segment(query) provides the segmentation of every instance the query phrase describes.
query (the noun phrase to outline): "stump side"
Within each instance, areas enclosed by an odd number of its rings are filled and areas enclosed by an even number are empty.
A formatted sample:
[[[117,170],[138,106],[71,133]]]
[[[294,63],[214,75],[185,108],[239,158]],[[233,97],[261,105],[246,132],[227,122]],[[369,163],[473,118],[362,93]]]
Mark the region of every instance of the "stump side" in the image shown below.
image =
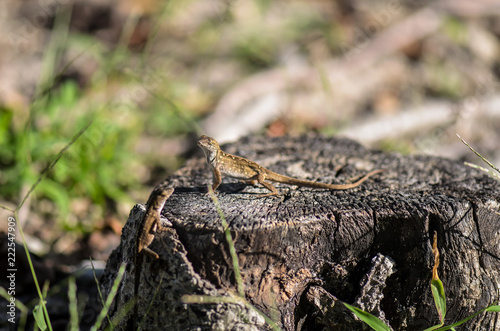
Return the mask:
[[[345,314],[322,310],[312,303],[308,290],[312,285],[316,290],[310,293],[326,293],[345,302],[353,303],[363,294],[363,278],[372,267],[372,259],[379,254],[394,260],[394,270],[380,286],[379,292],[384,295],[373,299],[394,329],[418,329],[436,324],[438,320],[429,286],[433,260],[430,237],[437,231],[441,262],[438,271],[448,297],[448,320],[456,321],[500,299],[500,216],[493,211],[499,206],[500,191],[499,184],[482,173],[451,160],[422,156],[407,156],[367,150],[353,141],[309,135],[300,137],[272,138],[252,137],[222,148],[227,152],[246,157],[278,173],[297,178],[332,183],[344,183],[355,180],[371,170],[384,168],[385,172],[370,179],[357,188],[343,191],[321,190],[276,184],[281,197],[256,198],[266,190],[249,186],[225,178],[218,194],[219,202],[234,239],[247,300],[286,330],[295,330],[300,323],[302,330],[314,330]],[[220,305],[215,308],[205,305],[185,305],[178,302],[182,294],[202,293],[225,295],[235,291],[234,272],[218,214],[210,197],[204,195],[206,182],[211,182],[211,174],[201,156],[191,161],[165,182],[177,189],[164,206],[163,215],[171,223],[171,231],[158,234],[151,248],[160,254],[160,268],[175,285],[174,289],[165,285],[159,286],[146,261],[140,286],[148,294],[138,300],[148,303],[157,287],[160,311],[154,315],[153,322],[164,318],[196,319],[209,326],[231,314],[234,325],[238,320],[249,328],[266,329],[255,315],[254,322],[245,324],[241,312],[233,314],[235,307]],[[122,243],[110,260],[133,261],[133,239],[140,216],[131,215],[122,235]],[[469,329],[500,328],[490,314],[473,319],[468,325]],[[133,287],[133,267],[125,277],[121,295],[128,298]],[[342,320],[346,330],[360,325],[356,320]],[[209,314],[209,310],[229,312]]]

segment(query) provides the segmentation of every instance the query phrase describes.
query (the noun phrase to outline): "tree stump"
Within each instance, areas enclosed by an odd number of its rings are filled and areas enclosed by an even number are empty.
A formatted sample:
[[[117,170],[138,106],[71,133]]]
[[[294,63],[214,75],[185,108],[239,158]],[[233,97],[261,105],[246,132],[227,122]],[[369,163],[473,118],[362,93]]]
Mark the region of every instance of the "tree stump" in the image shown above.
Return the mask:
[[[363,326],[340,302],[346,302],[370,312],[390,324],[394,330],[421,330],[439,322],[430,288],[433,264],[432,239],[435,232],[441,257],[438,273],[443,282],[447,299],[447,323],[457,321],[500,300],[500,184],[483,173],[452,160],[427,156],[411,156],[368,150],[353,141],[312,135],[297,137],[271,138],[253,137],[222,147],[226,152],[248,158],[275,172],[297,178],[337,184],[352,182],[371,170],[383,168],[385,172],[372,177],[357,188],[340,191],[303,188],[276,183],[281,196],[259,198],[266,190],[226,178],[218,191],[219,202],[235,243],[246,300],[285,330],[360,330]],[[237,294],[234,269],[220,219],[211,197],[205,194],[207,183],[211,183],[211,174],[201,154],[164,182],[176,190],[164,206],[161,220],[168,230],[157,234],[150,248],[159,254],[160,259],[154,263],[148,256],[144,258],[138,297],[139,317],[145,330],[265,330],[269,328],[262,316],[243,303],[221,301],[217,303],[187,304],[180,301],[184,294],[198,294],[229,298]],[[122,261],[128,265],[110,312],[111,317],[122,316],[113,325],[119,329],[129,328],[134,317],[130,305],[134,298],[134,245],[139,223],[145,212],[144,205],[135,205],[123,230],[120,244],[109,259],[101,284],[106,295]],[[492,313],[480,314],[465,325],[467,330],[500,330],[500,315]]]

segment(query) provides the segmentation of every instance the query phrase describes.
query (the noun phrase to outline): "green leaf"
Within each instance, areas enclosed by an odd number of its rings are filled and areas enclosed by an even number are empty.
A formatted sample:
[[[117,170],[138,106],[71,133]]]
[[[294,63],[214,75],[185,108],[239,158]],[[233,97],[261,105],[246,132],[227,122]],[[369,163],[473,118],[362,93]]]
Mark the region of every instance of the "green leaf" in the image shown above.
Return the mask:
[[[446,298],[443,285],[441,281],[438,279],[434,279],[432,280],[431,281],[431,288],[435,303],[439,316],[441,323],[444,323],[444,319],[446,314]]]
[[[387,331],[391,330],[389,326],[388,326],[378,318],[373,315],[358,308],[350,305],[346,303],[342,303],[350,310],[359,318],[373,329],[377,331]]]
[[[47,330],[47,325],[45,319],[43,310],[41,306],[42,305],[36,305],[34,309],[33,310],[33,315],[36,321],[37,325],[42,331]]]
[[[485,310],[485,311],[494,312],[500,312],[500,305],[492,305],[494,306],[487,307]]]
[[[438,329],[435,331],[443,331],[447,330],[454,329],[454,327],[458,326],[468,321],[478,315],[484,312],[500,312],[500,306],[496,305],[495,305],[484,308],[477,312],[472,315],[471,315],[460,321],[444,327]]]

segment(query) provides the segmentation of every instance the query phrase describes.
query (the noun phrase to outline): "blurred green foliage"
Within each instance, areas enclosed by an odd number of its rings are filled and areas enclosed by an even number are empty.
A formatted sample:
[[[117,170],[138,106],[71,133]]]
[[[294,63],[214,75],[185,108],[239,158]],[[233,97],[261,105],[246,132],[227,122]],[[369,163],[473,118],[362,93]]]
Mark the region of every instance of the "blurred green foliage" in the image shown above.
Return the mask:
[[[50,173],[38,186],[33,195],[38,199],[47,199],[54,203],[58,212],[56,216],[63,221],[68,216],[71,199],[84,196],[90,199],[93,203],[104,207],[106,199],[119,200],[127,199],[124,191],[138,185],[139,180],[134,169],[140,161],[132,156],[133,145],[141,131],[118,123],[109,113],[105,104],[95,108],[88,108],[82,105],[83,96],[74,82],[66,81],[51,93],[32,110],[28,123],[14,125],[15,113],[12,109],[1,109],[0,134],[2,145],[0,152],[0,195],[5,199],[17,201],[20,193],[30,187],[74,134],[92,120],[92,124],[80,139],[75,142]]]

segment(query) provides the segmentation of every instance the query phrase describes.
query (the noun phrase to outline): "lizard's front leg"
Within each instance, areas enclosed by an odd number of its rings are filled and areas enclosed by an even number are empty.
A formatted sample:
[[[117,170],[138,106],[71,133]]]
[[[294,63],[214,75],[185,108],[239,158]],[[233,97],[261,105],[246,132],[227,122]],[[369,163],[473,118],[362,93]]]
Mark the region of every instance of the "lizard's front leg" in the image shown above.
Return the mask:
[[[213,180],[212,189],[214,192],[215,194],[215,190],[218,188],[222,181],[222,178],[220,170],[218,168],[214,167],[213,169],[212,167],[213,176]]]

